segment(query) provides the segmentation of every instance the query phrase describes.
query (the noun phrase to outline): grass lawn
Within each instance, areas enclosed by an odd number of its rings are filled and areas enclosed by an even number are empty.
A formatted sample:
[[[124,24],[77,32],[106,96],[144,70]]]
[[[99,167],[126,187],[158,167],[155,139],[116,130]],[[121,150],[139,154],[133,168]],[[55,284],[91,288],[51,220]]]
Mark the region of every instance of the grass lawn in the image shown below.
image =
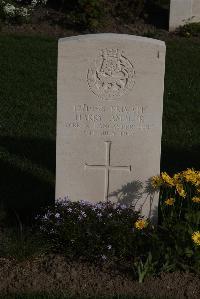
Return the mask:
[[[56,89],[57,67],[57,40],[52,38],[9,36],[0,36],[0,64],[1,68],[0,85],[0,97],[1,101],[0,108],[0,167],[1,171],[0,190],[0,197],[10,208],[28,212],[27,211],[54,200],[56,144]],[[164,105],[162,150],[161,169],[171,172],[178,171],[190,167],[200,168],[199,154],[200,150],[200,74],[199,70],[200,62],[200,40],[177,38],[167,41],[167,52]]]
[[[20,210],[31,209],[38,206],[43,203],[51,201],[54,197],[55,163],[56,114],[56,88],[57,66],[57,41],[52,39],[25,37],[0,37],[0,60],[1,70],[0,83],[1,87],[0,91],[1,105],[0,132],[0,168],[3,175],[0,185],[0,196],[10,207],[15,208],[17,205]]]

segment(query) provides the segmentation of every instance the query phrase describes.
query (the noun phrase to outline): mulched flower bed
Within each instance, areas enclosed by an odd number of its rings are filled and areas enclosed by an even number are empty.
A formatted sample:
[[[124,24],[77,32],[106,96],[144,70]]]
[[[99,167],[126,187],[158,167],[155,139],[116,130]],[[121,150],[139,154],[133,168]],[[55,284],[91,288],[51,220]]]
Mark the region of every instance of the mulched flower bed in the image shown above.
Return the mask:
[[[156,31],[156,29],[153,25],[147,24],[141,19],[132,24],[126,24],[117,19],[111,17],[107,19],[101,24],[92,33],[88,28],[88,30],[81,28],[75,25],[74,26],[67,24],[65,20],[66,16],[62,12],[49,8],[42,7],[44,8],[37,8],[34,12],[32,17],[30,23],[20,24],[1,24],[0,29],[0,33],[7,34],[23,34],[28,35],[32,34],[49,36],[56,37],[61,37],[81,34],[106,32],[119,33],[141,35],[147,34],[154,35]],[[169,33],[164,30],[160,30],[160,34],[165,35]]]
[[[67,260],[64,256],[52,255],[43,255],[20,262],[12,259],[0,258],[0,293],[3,295],[7,294],[36,293],[42,293],[60,295],[58,294],[81,295],[81,296],[88,295],[129,295],[158,298],[160,297],[169,298],[200,298],[200,278],[194,274],[190,273],[182,273],[180,272],[163,274],[157,278],[150,277],[141,284],[134,280],[130,273],[126,275],[124,271],[114,268],[112,264],[106,263],[104,265],[98,266],[84,262],[74,262]]]

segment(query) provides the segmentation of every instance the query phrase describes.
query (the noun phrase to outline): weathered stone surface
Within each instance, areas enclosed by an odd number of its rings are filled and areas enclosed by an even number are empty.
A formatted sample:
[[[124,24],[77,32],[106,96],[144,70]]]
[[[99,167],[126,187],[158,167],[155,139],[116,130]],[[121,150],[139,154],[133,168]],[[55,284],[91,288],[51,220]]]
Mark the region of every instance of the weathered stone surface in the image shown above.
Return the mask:
[[[62,198],[67,195],[72,201],[85,200],[96,202],[108,199],[129,204],[134,204],[137,209],[141,209],[143,214],[151,217],[156,211],[158,203],[158,194],[152,195],[147,188],[149,179],[160,172],[160,160],[164,80],[165,56],[165,43],[160,41],[136,36],[113,34],[96,34],[60,39],[58,47],[58,95],[57,118],[57,155],[56,178],[56,198]]]
[[[200,22],[200,1],[198,0],[171,0],[170,9],[170,13],[169,30],[172,31],[179,27],[179,26],[183,26],[184,24],[194,22]]]

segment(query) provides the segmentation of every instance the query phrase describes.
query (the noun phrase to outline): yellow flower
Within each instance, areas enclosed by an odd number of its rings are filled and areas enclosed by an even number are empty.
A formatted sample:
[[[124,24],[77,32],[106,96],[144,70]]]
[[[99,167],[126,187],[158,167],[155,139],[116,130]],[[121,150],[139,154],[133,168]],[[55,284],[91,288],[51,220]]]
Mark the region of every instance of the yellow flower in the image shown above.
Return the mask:
[[[157,188],[159,188],[162,184],[163,182],[160,176],[153,176],[151,179],[151,183],[152,187],[156,189]]]
[[[162,172],[161,175],[162,178],[165,183],[166,183],[171,187],[175,186],[174,185],[173,177],[172,179],[166,172]]]
[[[173,204],[174,206],[175,199],[174,198],[170,198],[166,200],[165,199],[165,204],[168,205],[172,206]]]
[[[186,193],[184,189],[182,184],[181,183],[177,183],[179,184],[176,184],[176,189],[179,195],[184,198],[186,197]]]
[[[138,219],[135,223],[134,225],[136,229],[141,230],[144,228],[145,228],[149,225],[148,224],[147,220],[142,219]]]
[[[193,196],[192,201],[196,203],[200,203],[200,197],[194,197]]]
[[[179,184],[179,182],[181,178],[181,173],[178,173],[173,176],[173,179],[175,186],[178,182]]]
[[[192,234],[192,239],[195,244],[199,246],[200,246],[200,231],[197,231]]]
[[[182,172],[182,176],[187,182],[191,182],[192,184],[196,185],[197,181],[197,172],[193,169],[189,169],[188,167],[188,169]]]
[[[199,188],[199,190],[200,190],[200,171],[198,171],[196,172],[196,184],[195,184],[197,188]],[[200,192],[200,191],[199,191]]]

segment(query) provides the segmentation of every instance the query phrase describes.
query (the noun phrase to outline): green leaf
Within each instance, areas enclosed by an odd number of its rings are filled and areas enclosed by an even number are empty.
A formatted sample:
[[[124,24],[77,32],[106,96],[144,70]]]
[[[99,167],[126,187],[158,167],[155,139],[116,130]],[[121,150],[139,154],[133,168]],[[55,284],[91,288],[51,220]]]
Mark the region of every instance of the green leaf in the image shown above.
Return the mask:
[[[188,257],[190,257],[194,255],[194,251],[192,249],[188,248],[186,248],[185,251],[185,255]]]

